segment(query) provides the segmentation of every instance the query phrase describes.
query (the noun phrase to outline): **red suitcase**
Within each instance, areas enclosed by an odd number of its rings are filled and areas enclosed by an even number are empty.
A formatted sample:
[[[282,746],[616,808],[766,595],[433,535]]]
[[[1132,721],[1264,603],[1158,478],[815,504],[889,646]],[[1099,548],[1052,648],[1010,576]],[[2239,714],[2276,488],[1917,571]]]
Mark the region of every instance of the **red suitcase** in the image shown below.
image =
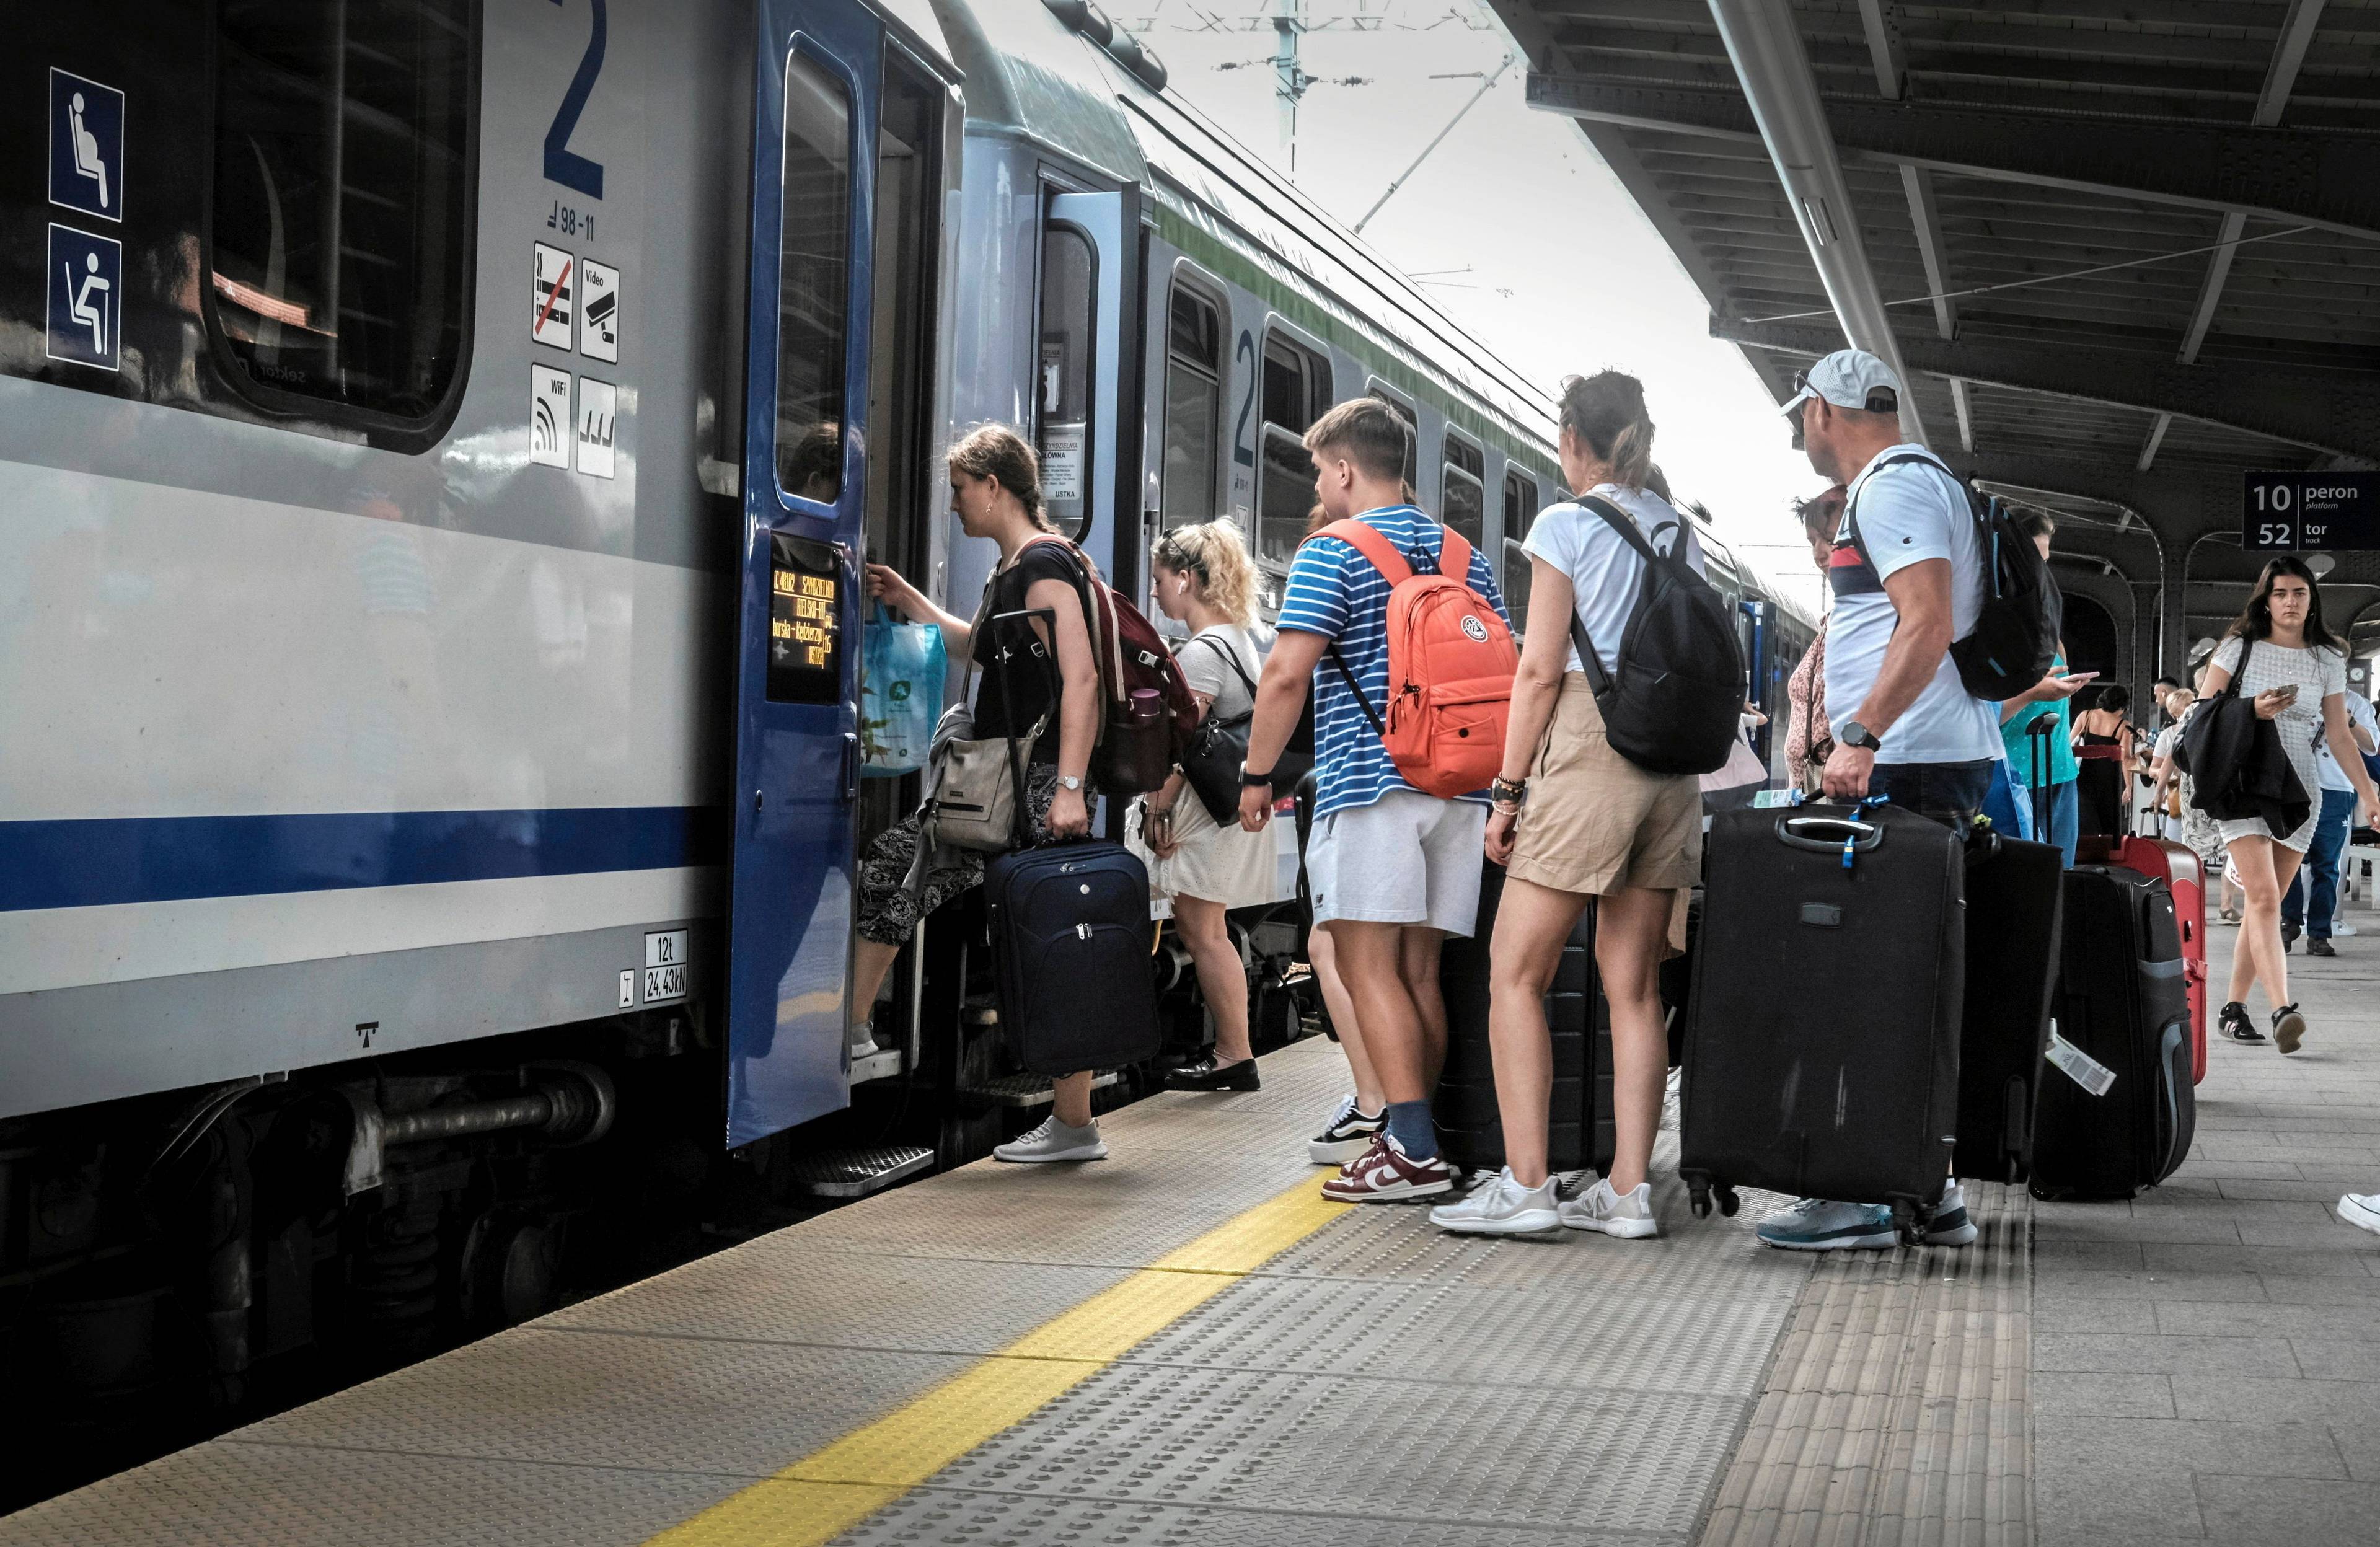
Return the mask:
[[[2207,973],[2204,946],[2204,891],[2203,864],[2196,853],[2182,844],[2136,835],[2121,841],[2114,863],[2168,883],[2183,948],[2184,976],[2192,1018],[2192,1062],[2193,1084],[2203,1082],[2206,1071],[2207,1006]]]

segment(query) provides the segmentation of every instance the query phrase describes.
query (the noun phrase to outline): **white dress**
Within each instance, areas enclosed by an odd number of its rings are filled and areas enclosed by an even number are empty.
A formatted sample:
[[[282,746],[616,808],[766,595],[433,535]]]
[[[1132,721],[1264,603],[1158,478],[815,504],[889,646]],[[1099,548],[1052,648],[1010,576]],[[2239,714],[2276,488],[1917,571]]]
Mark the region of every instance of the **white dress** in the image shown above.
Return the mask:
[[[1250,834],[1236,824],[1218,825],[1196,792],[1184,786],[1173,808],[1173,831],[1181,846],[1170,859],[1151,862],[1151,887],[1165,897],[1189,896],[1233,908],[1281,901],[1276,837],[1270,829]],[[1228,650],[1250,682],[1259,676],[1261,663],[1252,639],[1245,629],[1220,626],[1201,631],[1174,652],[1194,692],[1212,697],[1209,715],[1226,718],[1248,712],[1254,700],[1247,686],[1222,655]]]
[[[2328,648],[2286,649],[2265,641],[2256,641],[2238,691],[2250,700],[2265,690],[2293,684],[2298,688],[2298,698],[2275,718],[2282,746],[2313,806],[2308,817],[2294,832],[2277,841],[2302,854],[2310,848],[2321,809],[2321,786],[2314,747],[2325,729],[2323,704],[2328,695],[2345,693],[2346,673],[2344,654]],[[2270,830],[2262,819],[2221,820],[2217,825],[2226,843],[2243,837],[2270,837]],[[2211,664],[2236,674],[2243,642],[2236,636],[2226,640],[2214,654]]]

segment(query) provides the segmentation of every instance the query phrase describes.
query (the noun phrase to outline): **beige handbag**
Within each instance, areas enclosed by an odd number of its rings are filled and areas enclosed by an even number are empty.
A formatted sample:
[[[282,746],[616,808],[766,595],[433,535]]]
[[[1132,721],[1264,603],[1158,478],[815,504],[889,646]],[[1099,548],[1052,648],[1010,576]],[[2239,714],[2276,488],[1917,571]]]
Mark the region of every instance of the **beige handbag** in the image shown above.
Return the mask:
[[[977,666],[973,641],[990,609],[991,589],[990,585],[971,626],[967,669],[958,700],[946,710],[938,725],[930,750],[925,794],[921,807],[920,856],[936,845],[996,854],[1021,847],[1024,837],[1020,810],[1026,784],[1016,737],[974,737],[971,698]],[[1023,739],[1025,745],[1037,745],[1050,718],[1046,712]]]

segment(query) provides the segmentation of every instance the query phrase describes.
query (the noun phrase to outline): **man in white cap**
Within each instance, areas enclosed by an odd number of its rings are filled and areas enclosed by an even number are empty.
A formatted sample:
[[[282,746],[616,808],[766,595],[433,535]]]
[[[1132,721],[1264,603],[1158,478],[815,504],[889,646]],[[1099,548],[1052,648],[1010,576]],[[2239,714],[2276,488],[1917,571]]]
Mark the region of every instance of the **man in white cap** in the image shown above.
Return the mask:
[[[1969,695],[1949,653],[1950,644],[1974,627],[1983,600],[1985,554],[1962,483],[1926,449],[1903,440],[1899,417],[1903,384],[1883,360],[1860,349],[1830,353],[1795,381],[1795,394],[1783,408],[1816,472],[1850,489],[1828,569],[1833,604],[1827,627],[1826,691],[1837,744],[1822,773],[1825,794],[1837,799],[1884,794],[1896,805],[1965,828],[1985,799],[1999,757],[1998,706]],[[1890,1247],[1897,1238],[1888,1208],[1805,1198],[1767,1216],[1755,1232],[1766,1245],[1803,1250]],[[1922,1228],[1925,1244],[1961,1247],[1977,1236],[1959,1187],[1952,1183]]]

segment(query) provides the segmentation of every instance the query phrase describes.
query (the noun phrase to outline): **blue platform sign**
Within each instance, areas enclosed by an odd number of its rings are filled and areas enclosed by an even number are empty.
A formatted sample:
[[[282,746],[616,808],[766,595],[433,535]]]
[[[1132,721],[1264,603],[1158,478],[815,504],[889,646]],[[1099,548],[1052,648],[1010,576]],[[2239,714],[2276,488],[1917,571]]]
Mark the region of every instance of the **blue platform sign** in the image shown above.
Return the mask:
[[[50,155],[49,199],[55,204],[114,221],[121,221],[124,197],[124,140],[125,96],[120,91],[55,67],[50,70]]]
[[[47,266],[47,354],[53,359],[113,372],[119,369],[122,262],[122,245],[112,239],[52,223],[48,228]]]

